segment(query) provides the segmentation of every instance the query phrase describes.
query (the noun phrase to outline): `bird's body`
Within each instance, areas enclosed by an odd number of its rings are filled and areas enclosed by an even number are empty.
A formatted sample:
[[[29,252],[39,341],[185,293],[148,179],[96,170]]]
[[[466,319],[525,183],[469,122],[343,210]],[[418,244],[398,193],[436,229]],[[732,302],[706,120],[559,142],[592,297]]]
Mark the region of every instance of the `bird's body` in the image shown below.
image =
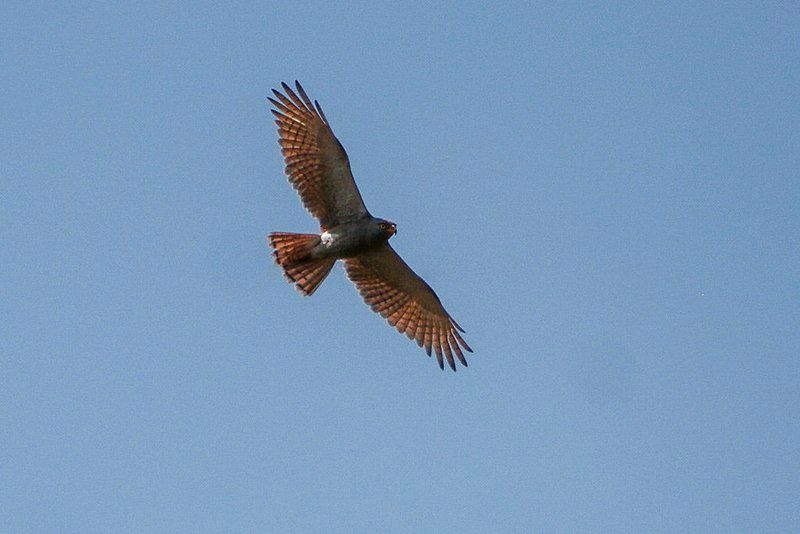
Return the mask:
[[[289,280],[305,295],[312,295],[329,273],[336,260],[343,260],[348,276],[356,285],[364,300],[402,333],[415,340],[429,355],[435,351],[439,365],[443,368],[443,355],[451,369],[456,370],[454,356],[464,365],[468,365],[461,349],[472,351],[458,332],[464,332],[445,310],[436,294],[396,253],[387,242],[396,232],[396,225],[389,221],[373,217],[366,208],[353,178],[346,152],[333,133],[319,104],[310,100],[301,86],[296,82],[297,94],[287,84],[282,84],[285,94],[273,90],[276,99],[269,98],[276,109],[272,110],[279,129],[279,142],[286,160],[286,172],[306,207],[320,222],[322,234],[271,233],[268,238],[276,259]]]
[[[311,252],[311,258],[325,258],[344,259],[354,257],[385,244],[394,232],[387,229],[394,227],[393,223],[368,216],[358,220],[340,224],[323,232],[320,236],[320,242]]]

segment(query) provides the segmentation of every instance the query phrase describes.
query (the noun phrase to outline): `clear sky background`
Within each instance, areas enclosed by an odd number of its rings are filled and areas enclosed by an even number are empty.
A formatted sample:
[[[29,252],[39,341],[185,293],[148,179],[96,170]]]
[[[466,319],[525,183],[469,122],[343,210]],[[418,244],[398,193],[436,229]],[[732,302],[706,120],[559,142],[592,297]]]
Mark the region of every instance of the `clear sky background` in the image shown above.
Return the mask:
[[[0,310],[0,530],[7,532],[257,532],[796,531],[800,522],[800,10],[796,4],[670,2],[668,6],[502,3],[116,3],[4,2],[0,8]],[[438,293],[475,350],[468,369],[444,370],[367,308],[338,265],[316,295],[304,299],[286,283],[271,259],[264,235],[271,231],[309,232],[318,229],[287,182],[266,100],[271,88],[296,78],[321,102],[348,155],[370,212],[399,223],[393,246]]]

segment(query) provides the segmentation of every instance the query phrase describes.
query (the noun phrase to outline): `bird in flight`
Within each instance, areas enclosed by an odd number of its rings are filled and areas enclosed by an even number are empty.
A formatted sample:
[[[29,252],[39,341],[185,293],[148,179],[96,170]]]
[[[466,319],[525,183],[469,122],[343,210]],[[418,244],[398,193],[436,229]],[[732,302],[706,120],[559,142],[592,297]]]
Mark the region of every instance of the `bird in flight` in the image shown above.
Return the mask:
[[[430,355],[435,352],[439,366],[443,370],[443,356],[452,370],[456,370],[454,356],[466,367],[467,363],[462,350],[473,352],[458,332],[465,332],[448,313],[431,287],[411,269],[387,242],[396,232],[396,223],[372,216],[365,206],[352,174],[347,153],[334,134],[319,103],[311,101],[297,80],[295,93],[286,83],[282,83],[283,93],[273,89],[275,98],[269,98],[278,128],[279,140],[289,181],[300,196],[305,207],[320,222],[321,234],[306,234],[275,232],[267,236],[276,261],[286,276],[304,296],[312,295],[327,276],[337,259],[343,260],[348,277],[357,287],[365,302],[400,332],[412,339]]]

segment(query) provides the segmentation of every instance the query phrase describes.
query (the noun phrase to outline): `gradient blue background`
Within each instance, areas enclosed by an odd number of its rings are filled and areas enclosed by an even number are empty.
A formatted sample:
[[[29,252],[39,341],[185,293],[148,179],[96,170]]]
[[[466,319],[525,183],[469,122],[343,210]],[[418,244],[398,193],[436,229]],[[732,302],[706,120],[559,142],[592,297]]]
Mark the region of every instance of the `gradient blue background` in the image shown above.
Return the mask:
[[[800,526],[800,95],[800,8],[795,4],[728,3],[713,8],[675,2],[666,7],[577,3],[533,8],[526,2],[489,6],[478,3],[191,3],[4,3],[0,9],[0,159],[1,191],[0,530],[7,532],[259,532],[796,531]],[[264,235],[275,230],[307,232],[317,228],[286,181],[266,98],[272,86],[297,78],[324,105],[372,213],[399,222],[394,247],[436,289],[475,349],[469,369],[441,372],[431,358],[369,311],[338,266],[316,295],[304,300],[285,282],[269,255]]]

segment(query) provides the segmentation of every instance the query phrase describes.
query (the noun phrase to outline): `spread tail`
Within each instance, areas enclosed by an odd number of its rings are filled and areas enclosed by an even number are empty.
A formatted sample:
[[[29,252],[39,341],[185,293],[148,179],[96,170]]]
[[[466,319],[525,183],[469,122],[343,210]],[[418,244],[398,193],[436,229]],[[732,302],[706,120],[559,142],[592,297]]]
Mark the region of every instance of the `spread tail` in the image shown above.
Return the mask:
[[[311,251],[320,241],[320,236],[316,234],[300,234],[280,232],[275,232],[268,236],[270,246],[274,249],[273,256],[284,271],[285,276],[292,282],[296,284],[297,289],[306,296],[313,294],[332,269],[335,259],[331,258],[311,259],[309,256]]]

